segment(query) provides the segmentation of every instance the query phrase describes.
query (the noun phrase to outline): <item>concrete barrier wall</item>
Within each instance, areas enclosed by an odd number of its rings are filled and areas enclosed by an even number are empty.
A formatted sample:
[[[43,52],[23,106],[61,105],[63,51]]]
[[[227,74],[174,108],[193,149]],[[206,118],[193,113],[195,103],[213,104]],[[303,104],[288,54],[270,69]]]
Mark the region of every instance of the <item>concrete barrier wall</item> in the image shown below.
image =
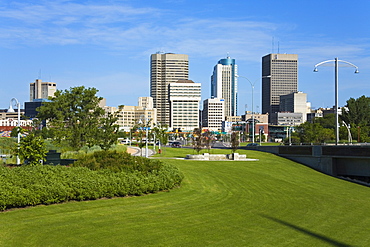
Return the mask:
[[[370,177],[370,146],[320,146],[316,145],[314,146],[267,146],[243,147],[243,149],[254,150],[272,153],[300,163],[327,174],[335,176],[357,176]]]

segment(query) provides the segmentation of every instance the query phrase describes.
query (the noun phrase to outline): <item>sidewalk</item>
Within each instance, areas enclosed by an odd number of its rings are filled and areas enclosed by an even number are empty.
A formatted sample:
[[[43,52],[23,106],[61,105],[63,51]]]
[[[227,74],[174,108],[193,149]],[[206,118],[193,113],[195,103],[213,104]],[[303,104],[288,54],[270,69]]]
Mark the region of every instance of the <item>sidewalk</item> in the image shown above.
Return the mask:
[[[133,156],[141,156],[145,157],[146,152],[146,148],[144,147],[141,152],[140,147],[128,146],[127,148],[127,152],[131,154]],[[155,154],[155,151],[153,149],[149,149],[148,147],[148,157],[149,157]]]

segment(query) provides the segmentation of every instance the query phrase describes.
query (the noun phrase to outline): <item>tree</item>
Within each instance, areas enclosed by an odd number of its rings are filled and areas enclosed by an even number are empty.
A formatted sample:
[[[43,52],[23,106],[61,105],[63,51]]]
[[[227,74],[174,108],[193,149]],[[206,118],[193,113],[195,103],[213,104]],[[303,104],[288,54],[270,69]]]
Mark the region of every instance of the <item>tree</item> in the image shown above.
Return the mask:
[[[348,124],[354,124],[357,126],[365,126],[370,124],[370,97],[369,97],[362,96],[357,99],[351,98],[347,100],[347,104],[345,108],[342,109],[342,113],[341,118],[344,121]]]
[[[301,143],[314,143],[318,144],[329,141],[334,139],[334,130],[332,129],[324,128],[321,124],[317,123],[315,123],[305,122],[297,127],[296,129],[297,131],[296,132],[299,138]]]
[[[10,134],[10,137],[17,137],[18,135],[18,131],[20,134],[24,134],[26,131],[24,128],[16,126],[16,127],[13,128]]]
[[[237,131],[233,131],[231,134],[231,147],[234,154],[237,149],[238,149],[239,145],[239,132]]]
[[[115,117],[104,118],[105,111],[98,105],[102,98],[95,95],[99,91],[94,88],[86,88],[83,86],[71,88],[63,91],[59,90],[55,92],[54,97],[49,97],[50,102],[45,102],[42,106],[37,109],[39,113],[37,117],[42,120],[47,120],[47,129],[52,129],[53,137],[54,141],[61,145],[66,145],[74,150],[78,150],[82,147],[86,145],[89,147],[96,145],[101,145],[105,148],[113,143],[117,140],[117,136],[110,133],[114,133],[118,130],[113,123],[117,120]]]
[[[208,150],[210,153],[211,146],[213,143],[214,138],[212,134],[209,130],[206,130],[202,135],[204,147],[205,146]]]
[[[116,122],[118,118],[113,114],[111,113],[107,113],[109,114],[105,117],[101,119],[101,125],[97,132],[97,136],[101,141],[97,144],[104,150],[108,150],[111,146],[117,142],[118,136],[118,125],[114,123]]]
[[[330,113],[328,114],[327,114],[323,117],[318,117],[314,118],[314,123],[316,123],[320,124],[323,128],[334,129],[335,129],[335,122],[336,120],[335,115],[334,113]]]
[[[168,143],[168,136],[167,129],[168,129],[167,125],[156,125],[152,130],[152,134],[154,134],[156,138],[157,139],[158,139],[161,145],[164,146]],[[159,146],[160,151],[158,152],[161,152],[161,146]]]
[[[25,161],[30,165],[36,165],[41,164],[41,161],[45,161],[46,154],[47,152],[45,143],[41,136],[38,136],[33,133],[32,133],[27,136],[21,139],[19,148],[18,149],[18,145],[13,149],[15,154]]]
[[[366,142],[370,141],[370,97],[361,96],[357,99],[351,98],[347,100],[347,104],[345,108],[342,108],[342,113],[341,118],[347,125],[351,127],[351,132],[353,137],[357,137],[358,140],[362,142]]]
[[[203,148],[202,131],[200,128],[195,128],[193,131],[192,140],[193,148],[199,155],[199,153]]]

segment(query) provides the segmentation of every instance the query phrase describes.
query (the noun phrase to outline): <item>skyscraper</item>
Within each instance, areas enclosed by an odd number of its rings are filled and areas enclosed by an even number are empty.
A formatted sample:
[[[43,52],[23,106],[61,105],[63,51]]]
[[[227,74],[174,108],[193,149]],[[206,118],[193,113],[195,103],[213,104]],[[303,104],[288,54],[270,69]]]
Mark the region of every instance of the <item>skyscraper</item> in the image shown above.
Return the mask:
[[[33,102],[31,101],[42,99],[46,99],[50,96],[54,96],[54,94],[56,91],[56,83],[52,82],[42,82],[42,80],[38,79],[36,79],[35,82],[31,83],[30,84],[30,101]]]
[[[298,91],[298,55],[294,54],[268,54],[262,58],[262,113],[267,113],[271,114],[279,111],[280,100],[280,96],[290,94]]]
[[[237,114],[237,66],[235,63],[235,59],[230,59],[232,58],[228,57],[227,58],[219,60],[217,65],[214,66],[213,74],[211,77],[211,97],[215,98],[224,99],[224,112],[225,110],[224,116],[236,116]]]
[[[225,121],[224,108],[224,101],[223,99],[215,98],[210,98],[203,101],[202,122],[202,127],[206,127],[208,130],[213,131],[221,131],[222,127],[222,122]]]
[[[151,55],[151,68],[150,91],[150,95],[153,99],[154,108],[158,109],[157,110],[157,121],[163,124],[170,125],[170,106],[168,92],[168,88],[170,83],[178,82],[176,81],[181,80],[187,80],[189,74],[188,65],[188,55],[181,54],[165,53],[157,53]]]
[[[199,103],[201,99],[201,83],[195,83],[191,80],[178,80],[177,82],[169,84],[170,115],[170,128],[180,128],[186,131],[191,131],[195,128],[199,128]]]

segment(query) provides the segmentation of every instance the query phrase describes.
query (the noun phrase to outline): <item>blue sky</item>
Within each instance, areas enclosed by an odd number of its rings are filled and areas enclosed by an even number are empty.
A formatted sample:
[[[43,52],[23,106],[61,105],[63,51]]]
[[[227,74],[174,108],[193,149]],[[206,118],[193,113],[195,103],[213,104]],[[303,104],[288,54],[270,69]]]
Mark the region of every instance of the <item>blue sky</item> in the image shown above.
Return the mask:
[[[62,90],[77,86],[94,87],[99,90],[99,96],[106,98],[108,106],[129,105],[137,105],[137,98],[141,96],[149,96],[150,54],[160,51],[185,54],[189,55],[190,80],[202,83],[202,99],[210,97],[210,78],[214,65],[228,54],[237,61],[240,75],[256,83],[254,92],[255,106],[261,106],[261,56],[274,52],[299,54],[299,90],[307,94],[313,108],[334,106],[334,67],[319,67],[319,73],[312,73],[314,65],[322,61],[338,58],[352,63],[359,67],[360,73],[354,74],[354,68],[339,68],[339,104],[343,106],[350,97],[357,98],[363,95],[370,97],[370,1],[318,0],[305,1],[289,0],[263,0],[259,1],[243,0],[228,1],[144,0],[73,1],[63,0],[20,0],[8,1],[0,0],[0,66],[1,73],[0,109],[8,108],[10,100],[15,96],[22,104],[29,99],[29,83],[38,78],[57,83],[57,88]],[[247,80],[239,78],[238,112],[242,113],[244,109],[251,110],[251,86]]]

